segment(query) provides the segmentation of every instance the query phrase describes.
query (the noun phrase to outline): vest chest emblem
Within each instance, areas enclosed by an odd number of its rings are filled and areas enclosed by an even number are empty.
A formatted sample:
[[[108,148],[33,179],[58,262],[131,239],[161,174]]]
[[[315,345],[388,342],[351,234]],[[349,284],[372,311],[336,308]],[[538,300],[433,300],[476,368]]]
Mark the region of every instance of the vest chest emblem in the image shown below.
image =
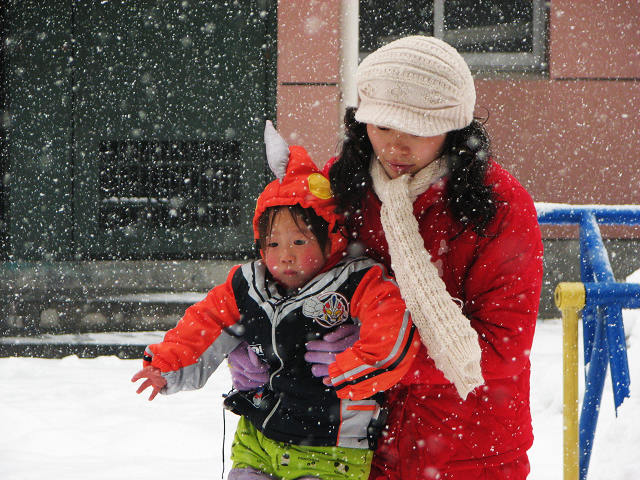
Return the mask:
[[[314,319],[315,322],[326,328],[330,328],[345,322],[349,317],[349,303],[345,297],[341,294],[336,292],[324,292],[309,298],[305,301],[302,308],[302,312],[306,317]]]

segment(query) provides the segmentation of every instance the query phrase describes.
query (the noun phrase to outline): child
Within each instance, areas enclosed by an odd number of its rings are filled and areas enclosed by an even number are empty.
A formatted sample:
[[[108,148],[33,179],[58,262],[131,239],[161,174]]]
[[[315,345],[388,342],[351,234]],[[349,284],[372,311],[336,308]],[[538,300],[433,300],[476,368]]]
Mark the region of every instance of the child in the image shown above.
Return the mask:
[[[278,144],[268,141],[268,133],[276,133],[268,123],[265,135],[270,166],[279,178],[268,185],[258,199],[252,227],[262,259],[232,269],[225,284],[215,287],[204,300],[190,307],[175,328],[167,332],[163,342],[146,348],[143,367],[131,381],[146,378],[138,393],[152,386],[151,400],[159,392],[169,394],[182,390],[201,388],[225,357],[244,340],[268,367],[268,382],[257,390],[235,391],[225,401],[226,407],[241,416],[232,447],[233,466],[228,479],[368,479],[376,435],[383,421],[378,393],[394,385],[407,371],[419,347],[419,342],[395,282],[387,277],[384,267],[366,258],[349,258],[345,253],[347,242],[341,231],[327,177],[322,176],[301,146],[288,148],[278,136],[283,155],[277,155]],[[360,324],[360,340],[337,356],[324,381],[312,373],[310,364],[305,361],[306,343],[333,331],[343,324]]]

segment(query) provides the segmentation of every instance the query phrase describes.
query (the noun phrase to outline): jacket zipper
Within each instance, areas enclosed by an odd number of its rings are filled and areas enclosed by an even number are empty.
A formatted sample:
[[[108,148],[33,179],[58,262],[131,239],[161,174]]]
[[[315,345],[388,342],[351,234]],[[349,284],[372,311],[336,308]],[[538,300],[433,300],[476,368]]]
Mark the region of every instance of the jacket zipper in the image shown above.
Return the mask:
[[[274,391],[272,381],[275,375],[279,373],[284,367],[284,363],[277,350],[276,335],[276,328],[283,305],[289,299],[285,297],[276,302],[274,320],[272,323],[271,334],[271,338],[273,350],[274,353],[280,362],[281,366],[269,376],[269,385],[272,391]],[[278,398],[276,403],[263,422],[262,426],[263,432],[267,425],[267,424],[278,408],[281,402],[281,398]]]

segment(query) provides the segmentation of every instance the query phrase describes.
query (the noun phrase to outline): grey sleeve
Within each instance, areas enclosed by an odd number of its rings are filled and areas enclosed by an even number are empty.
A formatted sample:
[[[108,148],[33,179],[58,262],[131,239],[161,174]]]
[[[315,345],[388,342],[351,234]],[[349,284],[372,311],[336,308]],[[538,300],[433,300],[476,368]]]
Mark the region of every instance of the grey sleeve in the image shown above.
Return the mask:
[[[211,375],[224,360],[230,352],[234,350],[238,344],[242,342],[242,338],[233,336],[226,332],[222,332],[218,338],[205,351],[198,359],[196,363],[175,371],[163,373],[162,376],[167,380],[167,384],[161,391],[162,394],[172,394],[184,390],[193,390],[201,388],[207,381]]]

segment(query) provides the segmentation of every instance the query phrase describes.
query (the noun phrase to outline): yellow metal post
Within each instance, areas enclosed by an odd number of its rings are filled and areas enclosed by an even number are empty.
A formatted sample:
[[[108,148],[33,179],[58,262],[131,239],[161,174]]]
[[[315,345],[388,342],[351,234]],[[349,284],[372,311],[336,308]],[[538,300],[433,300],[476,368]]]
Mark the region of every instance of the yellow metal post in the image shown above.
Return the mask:
[[[578,329],[579,313],[585,304],[585,289],[583,284],[578,282],[560,282],[555,291],[555,304],[562,311],[563,325],[563,450],[564,480],[579,480],[579,433],[578,400]]]

